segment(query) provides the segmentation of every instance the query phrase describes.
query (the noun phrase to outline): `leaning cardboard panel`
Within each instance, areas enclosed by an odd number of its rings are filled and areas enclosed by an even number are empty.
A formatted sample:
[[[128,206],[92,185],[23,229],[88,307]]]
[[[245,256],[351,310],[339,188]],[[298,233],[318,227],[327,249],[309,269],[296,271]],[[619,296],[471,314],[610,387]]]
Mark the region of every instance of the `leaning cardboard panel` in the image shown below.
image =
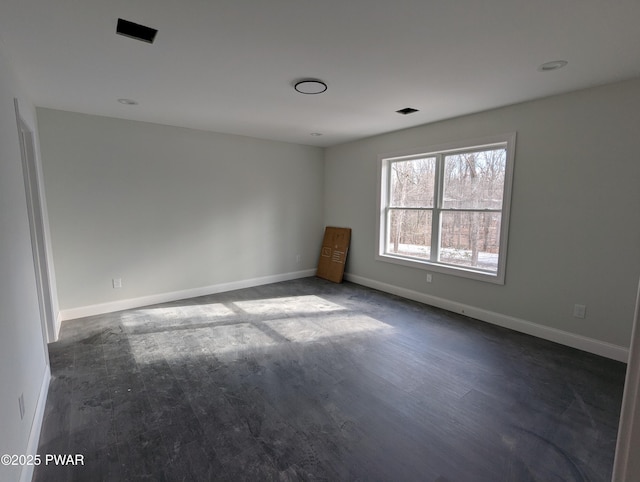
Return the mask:
[[[349,247],[351,232],[351,228],[326,227],[319,260],[317,272],[318,277],[337,283],[342,282],[347,254]]]

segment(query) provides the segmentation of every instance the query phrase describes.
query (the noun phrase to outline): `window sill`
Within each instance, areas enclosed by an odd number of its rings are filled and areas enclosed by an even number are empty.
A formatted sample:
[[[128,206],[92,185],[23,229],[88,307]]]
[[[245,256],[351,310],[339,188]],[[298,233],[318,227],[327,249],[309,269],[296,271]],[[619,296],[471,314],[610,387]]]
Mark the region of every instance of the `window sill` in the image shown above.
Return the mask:
[[[389,254],[376,254],[376,260],[427,271],[445,274],[453,276],[491,283],[495,284],[504,285],[504,274],[484,271],[471,268],[440,263],[435,263],[425,260],[402,256],[396,256]]]

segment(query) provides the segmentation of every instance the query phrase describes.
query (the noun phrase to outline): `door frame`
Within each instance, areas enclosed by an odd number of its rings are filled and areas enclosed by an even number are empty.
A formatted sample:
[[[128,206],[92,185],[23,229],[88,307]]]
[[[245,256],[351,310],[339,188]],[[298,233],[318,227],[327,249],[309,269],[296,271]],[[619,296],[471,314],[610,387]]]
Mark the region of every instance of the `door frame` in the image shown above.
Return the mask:
[[[613,482],[630,482],[640,480],[640,464],[636,453],[640,440],[640,282],[637,295],[626,376],[618,432],[612,479]]]
[[[18,100],[14,99],[15,110],[18,130],[28,215],[36,284],[43,335],[45,345],[50,342],[57,341],[57,325],[53,307],[52,272],[46,241],[47,232],[45,226],[45,209],[37,162],[35,133],[21,115],[19,109]]]

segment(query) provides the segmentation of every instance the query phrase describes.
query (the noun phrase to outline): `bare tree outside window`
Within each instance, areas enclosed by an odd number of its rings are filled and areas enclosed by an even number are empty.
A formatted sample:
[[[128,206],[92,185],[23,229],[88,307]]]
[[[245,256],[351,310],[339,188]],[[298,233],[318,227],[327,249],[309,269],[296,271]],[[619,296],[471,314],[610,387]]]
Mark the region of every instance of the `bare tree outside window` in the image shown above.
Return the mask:
[[[500,142],[487,147],[442,151],[420,157],[389,159],[382,165],[386,176],[385,239],[384,254],[400,258],[414,259],[439,265],[455,266],[495,274],[499,268],[499,258],[505,200],[505,192],[508,161],[507,142]]]
[[[426,259],[430,258],[431,231],[432,219],[431,210],[434,205],[434,188],[436,169],[436,158],[426,158],[407,161],[400,161],[392,163],[391,192],[391,205],[399,208],[390,210],[390,239],[392,246],[392,252]]]
[[[506,149],[501,149],[490,150],[457,154],[444,156],[444,173],[441,228],[440,261],[494,271],[497,270],[500,235],[500,222],[503,199],[506,162]]]

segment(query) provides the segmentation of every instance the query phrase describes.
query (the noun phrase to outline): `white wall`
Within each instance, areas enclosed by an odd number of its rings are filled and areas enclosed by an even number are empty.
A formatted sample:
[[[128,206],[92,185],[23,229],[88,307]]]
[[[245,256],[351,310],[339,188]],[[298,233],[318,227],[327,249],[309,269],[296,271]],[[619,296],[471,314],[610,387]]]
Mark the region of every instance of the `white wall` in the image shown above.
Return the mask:
[[[325,168],[325,224],[353,227],[353,235],[347,271],[361,280],[383,283],[461,305],[478,308],[478,312],[537,333],[539,326],[547,334],[564,340],[568,332],[576,345],[594,340],[601,344],[604,352],[611,348],[620,355],[629,345],[637,283],[640,272],[640,224],[637,219],[640,208],[640,80],[633,80],[494,110],[378,136],[327,149]],[[379,154],[517,131],[517,141],[506,279],[503,286],[434,273],[432,284],[425,283],[425,272],[375,260],[377,175]],[[572,310],[575,303],[587,304],[586,319],[572,318]]]
[[[21,114],[32,130],[36,129],[34,109],[22,93],[0,44],[0,274],[0,392],[0,454],[27,454],[32,424],[37,419],[36,410],[42,385],[48,378],[48,359],[45,350],[39,312],[29,227],[17,124],[14,106],[14,98],[18,98]],[[21,473],[20,467],[0,465],[0,481],[17,481]],[[18,398],[23,392],[26,411],[24,419],[20,419]]]
[[[83,308],[113,303],[119,300],[144,299],[157,294],[180,292],[186,295],[200,288],[309,270],[315,268],[323,231],[323,151],[318,148],[223,134],[38,108],[40,141],[60,308],[65,313],[81,313]],[[112,278],[122,278],[122,289],[112,289]]]

